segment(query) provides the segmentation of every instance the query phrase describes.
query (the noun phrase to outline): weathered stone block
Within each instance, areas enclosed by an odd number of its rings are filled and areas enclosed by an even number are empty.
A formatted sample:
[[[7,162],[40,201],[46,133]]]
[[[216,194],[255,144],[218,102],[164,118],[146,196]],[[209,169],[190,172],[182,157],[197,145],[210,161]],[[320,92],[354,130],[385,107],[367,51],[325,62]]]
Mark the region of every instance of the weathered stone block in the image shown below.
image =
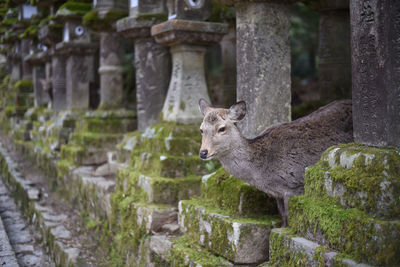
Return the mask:
[[[182,178],[167,178],[155,176],[156,177],[151,177],[141,174],[137,169],[130,167],[118,169],[116,175],[118,183],[121,187],[119,188],[124,192],[131,192],[135,197],[135,201],[145,201],[162,204],[177,204],[179,200],[188,199],[192,196],[196,196],[200,195],[200,188],[201,178],[194,176]]]
[[[247,216],[253,217],[268,214],[278,214],[276,201],[261,191],[235,178],[228,173],[221,167],[215,174],[203,176],[202,191],[202,197],[208,205],[224,210],[232,215]]]
[[[400,260],[397,256],[400,252],[400,221],[386,221],[373,219],[357,209],[345,209],[334,200],[324,199],[317,199],[304,196],[295,196],[290,199],[289,204],[289,225],[296,233],[301,235],[308,239],[316,242],[322,245],[326,245],[343,253],[352,255],[355,260],[365,262],[374,265],[394,266],[399,264]]]
[[[140,138],[142,141],[136,143],[135,150],[146,151],[151,151],[155,153],[167,153],[173,156],[191,156],[196,155],[198,150],[200,146],[199,141],[194,139],[190,137],[172,137],[172,134],[167,137],[144,138]]]
[[[193,200],[179,202],[179,222],[181,229],[188,237],[193,239],[199,244],[219,255],[239,264],[261,263],[268,258],[268,254],[269,244],[268,240],[271,229],[279,224],[279,219],[275,217],[264,217],[257,219],[252,219],[244,218],[234,219],[224,214],[222,210],[213,209],[202,205],[201,201]]]
[[[201,177],[176,178],[178,179],[170,178],[163,178],[159,177],[155,178],[139,174],[137,181],[137,186],[146,193],[145,200],[149,202],[175,205],[181,200],[188,199],[193,196],[200,196],[200,189]]]
[[[184,157],[180,156],[172,156],[165,153],[161,154],[157,153],[141,152],[134,151],[131,155],[131,165],[138,169],[144,173],[151,175],[174,178],[175,177],[184,177],[188,176],[193,175],[201,176],[206,174],[215,170],[218,164],[208,165],[197,156],[188,156]]]
[[[400,22],[399,18],[400,2],[396,0],[377,1],[355,0],[350,2],[350,12],[352,56],[352,83],[353,117],[354,137],[356,142],[374,146],[400,146],[400,71]]]
[[[217,256],[211,253],[207,250],[195,243],[188,237],[184,236],[173,240],[173,244],[170,257],[167,257],[167,262],[172,266],[183,266],[187,267],[192,266],[202,266],[206,267],[217,266],[234,266],[232,263],[225,259]]]
[[[320,161],[315,165],[307,169],[305,177],[305,195],[312,197],[332,197],[338,200],[341,205],[347,208],[356,208],[366,213],[375,218],[386,219],[391,219],[400,218],[400,200],[398,196],[400,195],[400,151],[397,149],[383,149],[354,144],[348,144],[331,147],[323,154]]]
[[[91,119],[86,119],[82,127],[82,131],[86,132],[99,133],[108,133],[112,134],[121,133],[132,131],[136,129],[136,120],[132,119],[119,119],[97,118],[93,118]]]
[[[80,145],[86,147],[94,147],[98,148],[107,149],[105,148],[113,149],[117,143],[121,140],[122,140],[122,134],[106,133],[81,132],[79,131],[74,133],[73,133],[71,137],[71,144]]]
[[[289,228],[276,228],[271,231],[270,236],[270,260],[269,262],[270,266],[302,266],[306,267],[329,266],[361,266],[365,267],[370,266],[365,264],[358,264],[353,260],[346,258],[346,256],[330,250],[327,247],[301,237],[292,234]]]

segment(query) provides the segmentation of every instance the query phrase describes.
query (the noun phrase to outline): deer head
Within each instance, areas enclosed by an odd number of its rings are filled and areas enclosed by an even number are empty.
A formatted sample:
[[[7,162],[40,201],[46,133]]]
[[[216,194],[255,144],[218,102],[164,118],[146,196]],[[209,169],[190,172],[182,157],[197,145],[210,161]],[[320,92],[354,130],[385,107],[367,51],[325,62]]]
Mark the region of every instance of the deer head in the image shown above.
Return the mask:
[[[200,111],[205,116],[200,127],[200,131],[202,135],[202,143],[200,151],[200,158],[208,160],[214,158],[219,158],[231,152],[234,148],[238,146],[243,138],[239,130],[236,125],[237,122],[243,119],[246,113],[246,105],[244,101],[241,101],[233,105],[229,109],[217,108],[213,108],[204,99],[200,99],[199,104]]]

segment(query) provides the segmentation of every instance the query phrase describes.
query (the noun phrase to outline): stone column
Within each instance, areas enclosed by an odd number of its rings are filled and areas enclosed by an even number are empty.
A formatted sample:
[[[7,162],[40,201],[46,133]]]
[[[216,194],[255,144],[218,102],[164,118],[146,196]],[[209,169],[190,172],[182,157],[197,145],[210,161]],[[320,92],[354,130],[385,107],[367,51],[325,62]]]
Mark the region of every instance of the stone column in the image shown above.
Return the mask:
[[[235,23],[231,23],[229,28],[229,32],[222,39],[220,43],[222,55],[223,79],[223,87],[222,94],[220,98],[222,103],[224,107],[228,107],[235,103],[236,101],[237,74],[236,69],[236,32]]]
[[[31,43],[31,40],[27,39],[22,39],[21,42],[20,50],[22,62],[22,79],[32,79],[32,66],[27,62],[23,59],[28,55],[29,55]]]
[[[67,105],[66,96],[66,56],[59,53],[53,51],[52,60],[52,86],[53,94],[52,92],[53,98],[53,110],[62,110],[66,109]]]
[[[277,1],[260,2],[246,1],[236,2],[237,36],[237,99],[246,101],[247,105],[247,114],[244,119],[239,124],[243,134],[247,137],[255,137],[272,124],[289,121],[291,118],[291,70],[289,32],[290,26],[288,6]]]
[[[143,131],[158,121],[168,87],[171,69],[171,61],[169,52],[167,47],[157,44],[151,36],[150,31],[151,27],[156,24],[165,20],[167,16],[165,6],[165,1],[157,1],[141,0],[139,1],[131,1],[130,17],[117,21],[117,30],[127,38],[134,40],[135,54],[136,84],[136,98],[138,122],[138,130]],[[165,13],[165,18],[162,17],[163,13]]]
[[[171,51],[173,63],[172,75],[167,95],[162,111],[164,120],[177,122],[185,124],[197,124],[201,122],[203,118],[202,114],[198,111],[198,102],[200,98],[209,99],[204,70],[204,60],[205,46],[214,43],[219,42],[222,37],[228,30],[227,24],[174,19],[152,27],[152,34],[158,43],[171,46]]]
[[[336,99],[351,98],[351,84],[350,41],[350,30],[349,5],[349,0],[342,0],[338,1],[321,1],[318,8],[320,16],[319,19],[319,45],[318,49],[319,59],[318,67],[319,73],[319,87],[321,100],[328,102]]]
[[[18,55],[14,55],[16,56],[11,57],[12,65],[11,64],[11,69],[10,80],[12,81],[16,81],[20,80],[22,76],[21,73],[21,63],[20,58]]]
[[[209,103],[210,101],[205,77],[204,64],[204,57],[206,49],[204,46],[200,46],[180,44],[172,47],[171,50],[173,65],[173,70],[166,100],[163,106],[163,119],[167,121],[175,121],[186,124],[194,124],[202,120],[202,115],[198,111],[198,102],[200,98],[205,98]]]
[[[46,78],[45,67],[46,66],[40,65],[33,67],[33,74],[34,92],[35,106],[47,106],[47,105],[50,100],[48,94],[45,92],[41,81],[45,79]]]
[[[400,1],[394,0],[350,0],[351,33],[353,113],[353,124],[355,141],[364,144],[375,146],[393,146],[400,147]]]
[[[153,38],[142,38],[134,40],[135,52],[136,82],[136,93],[138,124],[138,130],[143,131],[150,126],[158,122],[159,118],[164,102],[167,91],[171,73],[171,57],[167,47],[162,46],[156,43]]]
[[[93,70],[92,57],[81,54],[72,54],[67,58],[66,73],[66,87],[67,109],[87,109],[89,106],[89,94],[90,70]]]
[[[102,32],[100,35],[100,66],[99,70],[100,78],[100,107],[105,108],[121,108],[123,97],[123,71],[122,67],[123,53],[123,38],[118,33],[112,32]]]
[[[40,52],[30,55],[25,58],[25,62],[29,63],[32,68],[33,83],[34,97],[34,102],[35,106],[46,106],[50,102],[50,98],[48,92],[46,92],[43,83],[46,79],[46,62],[49,57],[47,50],[46,52]]]

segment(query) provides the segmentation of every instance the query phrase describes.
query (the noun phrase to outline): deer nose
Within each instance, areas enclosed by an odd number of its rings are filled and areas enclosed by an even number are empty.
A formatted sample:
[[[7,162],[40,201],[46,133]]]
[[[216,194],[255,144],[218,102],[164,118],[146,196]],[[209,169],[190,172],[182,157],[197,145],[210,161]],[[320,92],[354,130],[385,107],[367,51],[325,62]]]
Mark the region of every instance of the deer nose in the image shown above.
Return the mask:
[[[200,156],[202,159],[206,159],[207,158],[208,150],[203,150],[201,151],[200,152]]]

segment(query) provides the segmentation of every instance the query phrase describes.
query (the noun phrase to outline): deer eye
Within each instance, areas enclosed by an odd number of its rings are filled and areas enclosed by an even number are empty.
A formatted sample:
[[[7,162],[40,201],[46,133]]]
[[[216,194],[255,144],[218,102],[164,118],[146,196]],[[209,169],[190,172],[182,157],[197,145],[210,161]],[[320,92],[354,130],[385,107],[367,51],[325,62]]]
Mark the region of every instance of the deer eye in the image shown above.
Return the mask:
[[[220,133],[225,132],[226,128],[225,130],[225,127],[222,127],[218,129],[219,134]]]

